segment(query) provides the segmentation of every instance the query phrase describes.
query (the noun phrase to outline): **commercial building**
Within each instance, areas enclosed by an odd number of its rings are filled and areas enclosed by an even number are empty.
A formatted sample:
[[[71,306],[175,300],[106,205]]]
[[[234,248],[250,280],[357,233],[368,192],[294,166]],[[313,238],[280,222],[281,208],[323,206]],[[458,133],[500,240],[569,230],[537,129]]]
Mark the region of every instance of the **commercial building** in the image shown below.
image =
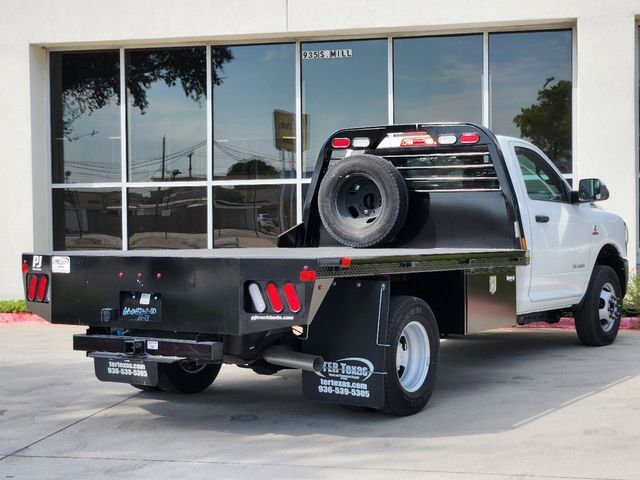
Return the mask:
[[[0,85],[2,165],[0,256],[0,298],[21,297],[19,253],[32,250],[187,248],[212,248],[274,245],[277,234],[301,220],[302,204],[321,144],[330,132],[345,126],[434,121],[470,121],[490,126],[496,133],[530,138],[543,149],[570,180],[599,176],[608,186],[612,197],[601,206],[624,217],[630,230],[629,257],[634,265],[638,248],[638,21],[640,0],[601,2],[593,0],[398,1],[220,0],[129,2],[4,0],[0,9]]]

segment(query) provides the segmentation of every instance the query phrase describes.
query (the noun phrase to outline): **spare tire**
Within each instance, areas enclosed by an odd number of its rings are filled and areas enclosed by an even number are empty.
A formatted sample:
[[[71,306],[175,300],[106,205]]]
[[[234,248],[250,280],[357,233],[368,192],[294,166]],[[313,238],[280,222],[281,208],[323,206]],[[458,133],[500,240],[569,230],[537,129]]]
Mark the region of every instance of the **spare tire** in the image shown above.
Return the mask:
[[[344,245],[358,248],[371,247],[383,244],[393,239],[404,224],[408,207],[408,194],[405,181],[399,172],[389,161],[374,155],[364,154],[346,158],[329,170],[323,179],[319,188],[318,205],[321,219],[326,230],[335,240]]]

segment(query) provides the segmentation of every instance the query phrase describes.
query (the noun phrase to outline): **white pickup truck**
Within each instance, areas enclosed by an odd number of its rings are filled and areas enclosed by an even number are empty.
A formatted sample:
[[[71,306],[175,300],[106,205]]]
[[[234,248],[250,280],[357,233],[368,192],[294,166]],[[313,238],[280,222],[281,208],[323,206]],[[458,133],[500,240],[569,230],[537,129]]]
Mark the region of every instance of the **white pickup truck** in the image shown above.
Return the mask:
[[[284,368],[302,368],[303,391],[307,398],[350,406],[379,409],[394,415],[412,415],[426,406],[436,384],[440,335],[469,333],[536,321],[557,322],[563,312],[573,312],[580,342],[595,346],[613,343],[618,331],[628,274],[626,255],[627,232],[625,222],[595,205],[610,194],[598,179],[581,180],[576,192],[538,148],[522,140],[497,136],[477,124],[431,124],[396,125],[345,129],[334,133],[322,148],[305,201],[303,222],[279,236],[278,248],[104,252],[55,252],[23,254],[22,270],[28,308],[54,323],[87,325],[87,333],[74,336],[74,347],[94,359],[96,376],[103,381],[125,382],[143,390],[194,393],[208,388],[225,362],[268,375]],[[277,211],[262,212],[258,204],[247,204],[259,227],[267,217],[274,228],[282,224]]]

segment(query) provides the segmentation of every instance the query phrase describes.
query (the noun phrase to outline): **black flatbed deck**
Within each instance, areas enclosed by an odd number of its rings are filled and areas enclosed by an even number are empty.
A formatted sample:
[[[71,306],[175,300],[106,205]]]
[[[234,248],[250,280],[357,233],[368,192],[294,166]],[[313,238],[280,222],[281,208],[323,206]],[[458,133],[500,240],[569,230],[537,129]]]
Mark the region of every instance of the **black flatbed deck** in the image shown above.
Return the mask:
[[[509,267],[529,264],[526,250],[507,249],[469,248],[443,248],[421,249],[402,248],[398,249],[357,249],[346,247],[281,248],[212,249],[164,250],[96,251],[50,252],[46,255],[55,255],[76,257],[148,258],[213,259],[236,260],[244,263],[252,261],[263,262],[286,260],[308,261],[310,265],[317,269],[318,278],[331,278],[401,273]],[[340,258],[348,257],[352,262],[349,268],[338,268]]]

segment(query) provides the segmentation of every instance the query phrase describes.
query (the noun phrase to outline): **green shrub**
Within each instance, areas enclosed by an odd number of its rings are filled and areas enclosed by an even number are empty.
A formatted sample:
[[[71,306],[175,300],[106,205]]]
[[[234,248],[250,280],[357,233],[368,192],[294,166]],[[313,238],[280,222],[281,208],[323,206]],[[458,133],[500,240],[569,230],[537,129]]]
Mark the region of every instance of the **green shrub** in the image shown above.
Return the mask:
[[[28,312],[25,300],[0,300],[0,313],[24,313]]]
[[[638,316],[640,313],[640,277],[637,273],[631,275],[628,286],[627,293],[624,299],[624,314],[631,316]]]

